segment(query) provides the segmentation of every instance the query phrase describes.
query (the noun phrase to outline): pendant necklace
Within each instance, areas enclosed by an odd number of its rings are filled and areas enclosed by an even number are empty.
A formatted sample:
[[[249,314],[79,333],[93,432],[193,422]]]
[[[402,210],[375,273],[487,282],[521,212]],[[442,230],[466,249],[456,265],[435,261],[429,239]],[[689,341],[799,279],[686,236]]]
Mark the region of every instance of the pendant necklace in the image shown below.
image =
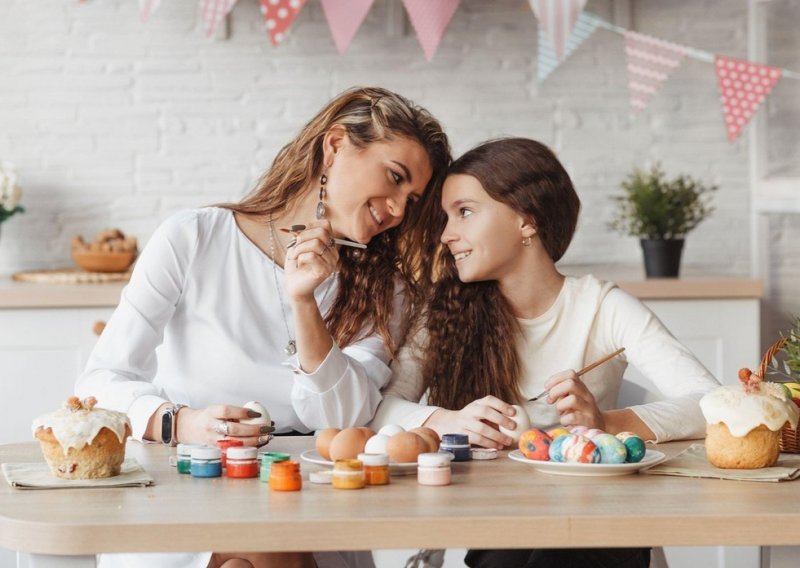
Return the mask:
[[[284,349],[287,356],[294,356],[297,352],[296,341],[291,337],[282,296],[280,284],[278,280],[277,269],[277,262],[275,240],[275,231],[272,219],[272,215],[270,212],[269,221],[269,232],[270,248],[273,264],[273,271],[274,279],[281,309],[282,316],[288,339],[288,341]]]

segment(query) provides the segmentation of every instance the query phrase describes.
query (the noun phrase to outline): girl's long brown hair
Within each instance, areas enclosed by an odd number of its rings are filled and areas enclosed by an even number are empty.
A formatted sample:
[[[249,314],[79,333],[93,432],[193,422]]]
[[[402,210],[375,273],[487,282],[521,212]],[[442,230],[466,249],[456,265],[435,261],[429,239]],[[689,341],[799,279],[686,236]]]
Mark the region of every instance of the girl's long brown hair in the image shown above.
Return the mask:
[[[425,312],[428,333],[422,372],[431,404],[457,410],[477,399],[491,394],[511,404],[523,401],[519,386],[521,369],[518,351],[522,329],[496,281],[463,283],[459,280],[453,257],[445,246],[441,246],[435,256],[439,274]],[[485,143],[469,151],[451,165],[448,174],[464,174],[476,178],[491,198],[505,204],[533,224],[548,255],[556,262],[562,257],[574,234],[581,204],[568,174],[553,153],[541,143],[523,138],[508,138]],[[435,223],[436,235],[441,235],[447,221],[442,212]],[[441,200],[441,187],[436,190]]]
[[[427,229],[438,208],[438,201],[433,200],[434,189],[442,183],[451,159],[449,143],[441,125],[429,112],[397,94],[382,88],[352,88],[338,95],[307,123],[295,138],[282,148],[253,191],[240,202],[221,206],[243,214],[266,216],[289,208],[302,197],[301,192],[309,180],[316,179],[322,171],[324,134],[335,124],[345,127],[351,143],[360,148],[375,142],[405,137],[418,142],[426,151],[433,173],[421,200],[406,212],[406,217],[401,224],[378,235],[370,242],[368,255],[347,247],[340,249],[339,283],[337,295],[326,317],[326,324],[335,342],[342,348],[375,331],[382,337],[392,357],[404,338],[393,341],[389,327],[392,316],[398,276],[407,296],[403,318],[406,323],[413,307],[420,305],[421,293],[431,282],[431,264],[427,262],[436,246],[436,236]]]

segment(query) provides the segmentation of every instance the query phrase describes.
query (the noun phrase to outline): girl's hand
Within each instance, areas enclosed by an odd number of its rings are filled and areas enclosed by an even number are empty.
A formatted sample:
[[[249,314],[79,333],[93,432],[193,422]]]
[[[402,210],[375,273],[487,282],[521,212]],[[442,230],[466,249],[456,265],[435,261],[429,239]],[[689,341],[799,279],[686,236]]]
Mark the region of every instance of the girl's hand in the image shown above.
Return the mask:
[[[594,428],[605,430],[605,417],[598,407],[595,399],[584,383],[579,378],[574,370],[567,370],[552,376],[546,381],[545,386],[549,391],[547,399],[548,404],[554,404],[560,415],[560,423],[565,426],[583,425],[589,428]]]
[[[459,411],[440,409],[434,412],[423,425],[434,429],[441,436],[448,433],[463,433],[468,434],[470,444],[491,448],[501,449],[512,444],[513,440],[496,429],[501,425],[511,430],[517,425],[508,417],[514,415],[515,411],[512,406],[493,396],[487,396],[472,402]]]
[[[255,412],[246,408],[226,405],[213,405],[203,409],[183,408],[179,410],[177,418],[177,438],[180,443],[196,443],[215,446],[217,441],[224,438],[237,439],[242,441],[245,446],[261,446],[267,443],[272,437],[271,433],[275,429],[270,425],[259,425],[239,424],[239,420],[257,417]]]
[[[309,300],[314,301],[314,290],[338,268],[339,256],[338,250],[334,244],[329,221],[323,219],[312,224],[303,231],[296,233],[296,243],[288,249],[284,267],[286,278],[286,289],[290,300]]]

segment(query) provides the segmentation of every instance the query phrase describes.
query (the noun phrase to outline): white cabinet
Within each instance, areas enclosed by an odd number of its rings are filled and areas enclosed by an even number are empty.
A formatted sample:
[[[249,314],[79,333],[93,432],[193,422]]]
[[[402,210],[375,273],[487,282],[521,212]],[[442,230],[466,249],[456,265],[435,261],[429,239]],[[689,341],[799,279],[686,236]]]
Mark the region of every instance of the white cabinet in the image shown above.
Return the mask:
[[[721,383],[736,383],[738,369],[742,367],[757,368],[760,361],[760,311],[758,298],[739,298],[735,299],[712,299],[648,300],[644,303],[653,311],[678,340],[688,347]],[[670,568],[675,568],[703,566],[709,568],[761,568],[761,555],[759,547],[665,547],[664,552]],[[626,406],[659,399],[658,390],[631,366],[626,373],[624,386],[620,395],[619,406]]]
[[[113,311],[111,307],[94,308],[0,309],[0,398],[3,410],[0,414],[0,444],[32,441],[31,422],[37,416],[58,408],[73,391],[75,383],[97,339],[94,327],[96,323],[107,321]]]

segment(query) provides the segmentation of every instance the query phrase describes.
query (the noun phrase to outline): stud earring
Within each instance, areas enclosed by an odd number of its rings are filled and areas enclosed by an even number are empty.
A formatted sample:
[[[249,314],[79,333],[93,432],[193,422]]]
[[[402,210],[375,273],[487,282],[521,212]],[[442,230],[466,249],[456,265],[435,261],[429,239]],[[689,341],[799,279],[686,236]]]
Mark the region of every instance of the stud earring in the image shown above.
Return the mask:
[[[524,237],[522,240],[522,242],[523,246],[527,247],[531,246],[532,242],[532,237]]]
[[[316,217],[318,220],[324,218],[326,211],[326,206],[324,201],[326,196],[326,192],[327,176],[323,173],[320,177],[320,183],[319,200],[316,209]]]

